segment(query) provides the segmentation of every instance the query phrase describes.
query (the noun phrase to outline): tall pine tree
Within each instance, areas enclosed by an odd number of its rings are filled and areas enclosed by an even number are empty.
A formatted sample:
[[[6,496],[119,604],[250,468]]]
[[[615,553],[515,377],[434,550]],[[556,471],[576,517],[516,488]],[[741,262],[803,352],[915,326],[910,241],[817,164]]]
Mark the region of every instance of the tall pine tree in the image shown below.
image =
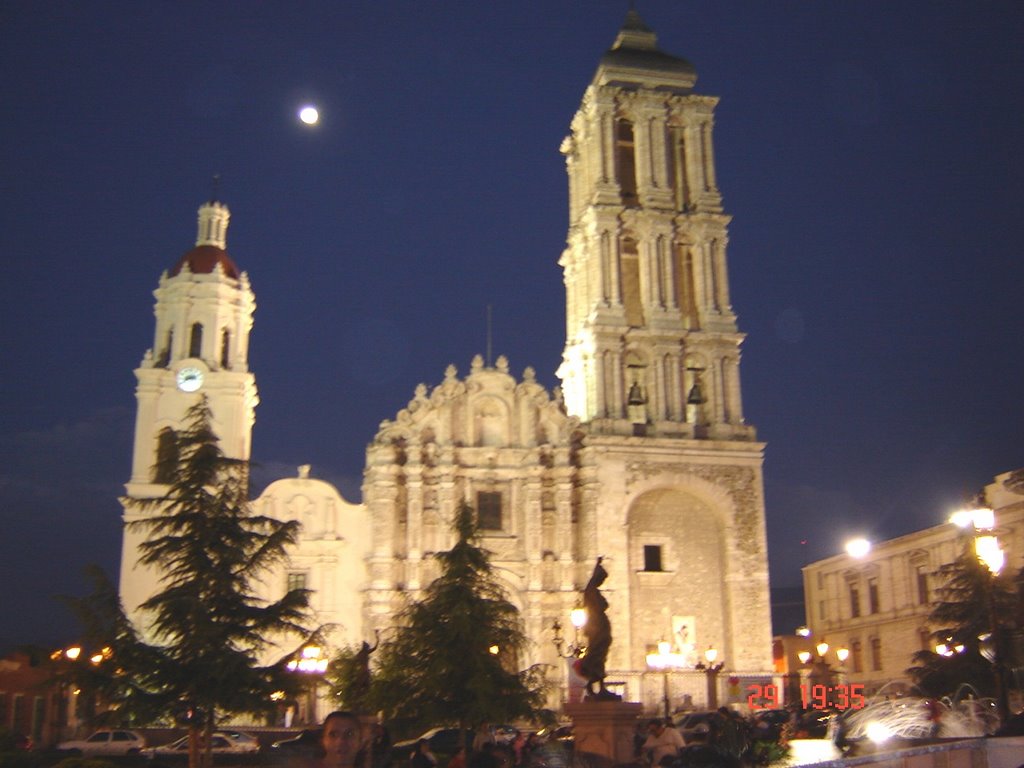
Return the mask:
[[[441,575],[424,590],[423,598],[408,605],[397,617],[397,625],[391,637],[381,642],[378,654],[380,660],[371,687],[371,701],[391,718],[405,719],[423,725],[445,725],[474,728],[484,724],[534,718],[543,703],[546,689],[542,665],[517,671],[515,664],[526,644],[519,613],[495,577],[488,552],[477,544],[475,512],[467,503],[459,505],[453,526],[457,541],[450,550],[434,554],[441,567]]]
[[[141,546],[140,563],[155,568],[160,575],[160,590],[141,605],[151,646],[158,660],[147,674],[154,693],[179,706],[201,714],[207,744],[218,715],[226,713],[262,713],[272,710],[271,694],[292,686],[284,669],[286,657],[266,665],[260,660],[273,643],[290,634],[308,637],[308,591],[293,589],[276,601],[264,601],[254,587],[269,568],[285,559],[287,547],[294,542],[300,525],[254,514],[248,499],[248,462],[224,456],[211,426],[212,415],[205,397],[188,411],[185,428],[175,436],[176,465],[165,497],[140,503],[149,516],[131,524],[145,530],[148,537]],[[193,734],[201,724],[193,722]]]
[[[1000,643],[1000,660],[1005,662],[1003,647],[1008,628],[1012,624],[1016,600],[1013,580],[1004,575],[995,577],[979,559],[974,549],[973,539],[968,539],[960,556],[952,562],[939,567],[937,574],[941,584],[937,591],[938,598],[929,615],[929,623],[936,628],[931,633],[936,642],[961,650],[942,655],[932,650],[918,651],[913,658],[915,665],[907,670],[919,689],[928,696],[956,695],[962,685],[967,684],[983,695],[997,694],[992,661],[994,646]]]

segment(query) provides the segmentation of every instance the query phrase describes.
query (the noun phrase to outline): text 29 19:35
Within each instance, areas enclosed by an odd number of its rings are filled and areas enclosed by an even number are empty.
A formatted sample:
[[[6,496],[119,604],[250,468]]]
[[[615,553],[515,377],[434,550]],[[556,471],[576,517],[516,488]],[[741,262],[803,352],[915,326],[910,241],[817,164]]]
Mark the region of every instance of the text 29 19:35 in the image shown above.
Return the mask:
[[[834,707],[838,709],[859,709],[865,707],[864,684],[842,684],[831,686],[816,684],[799,686],[802,705],[804,709],[824,709]],[[747,686],[748,693],[747,704],[753,709],[777,708],[784,705],[782,693],[777,685],[752,684]]]

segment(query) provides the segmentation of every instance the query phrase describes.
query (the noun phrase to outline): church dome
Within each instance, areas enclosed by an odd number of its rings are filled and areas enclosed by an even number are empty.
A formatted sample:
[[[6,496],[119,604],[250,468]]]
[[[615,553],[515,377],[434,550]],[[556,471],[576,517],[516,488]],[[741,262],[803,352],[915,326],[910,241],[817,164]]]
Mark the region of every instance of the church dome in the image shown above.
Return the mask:
[[[240,274],[239,269],[227,252],[222,248],[212,245],[197,245],[183,255],[170,272],[170,276],[177,276],[186,265],[191,272],[197,274],[210,274],[214,272],[217,264],[220,264],[224,274],[229,277],[237,279]]]
[[[226,251],[226,231],[230,216],[229,208],[215,199],[200,205],[198,213],[198,233],[195,245],[192,249],[185,253],[170,271],[170,276],[177,276],[185,266],[194,274],[212,274],[219,263],[225,276],[238,279],[241,272]]]

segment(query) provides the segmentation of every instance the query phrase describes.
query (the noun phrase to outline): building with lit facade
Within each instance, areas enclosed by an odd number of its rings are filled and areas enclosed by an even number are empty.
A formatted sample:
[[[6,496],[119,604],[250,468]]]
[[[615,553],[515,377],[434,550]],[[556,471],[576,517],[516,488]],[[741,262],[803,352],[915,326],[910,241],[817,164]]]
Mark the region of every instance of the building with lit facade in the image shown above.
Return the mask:
[[[525,663],[547,663],[560,670],[551,625],[566,621],[599,555],[610,575],[604,587],[615,637],[608,661],[610,678],[625,681],[629,700],[661,695],[661,677],[646,685],[646,655],[668,639],[679,663],[692,668],[714,646],[728,674],[770,674],[772,656],[762,468],[764,446],[743,416],[739,370],[741,334],[731,305],[726,256],[729,222],[716,181],[712,134],[716,98],[696,93],[694,65],[658,50],[655,34],[631,10],[611,49],[602,58],[561,147],[569,179],[569,230],[561,261],[566,291],[566,339],[558,389],[547,390],[529,366],[516,373],[507,359],[474,357],[465,372],[439,361],[439,383],[414,385],[409,405],[383,423],[368,445],[361,503],[351,503],[303,466],[297,476],[272,483],[254,503],[258,512],[303,523],[289,562],[267,583],[268,598],[296,586],[311,588],[319,620],[334,626],[331,644],[353,645],[392,625],[394,614],[438,574],[433,554],[452,545],[452,516],[462,500],[476,508],[481,537],[532,640]],[[258,394],[246,357],[255,301],[248,277],[226,252],[227,207],[214,200],[200,207],[197,244],[162,275],[156,294],[154,343],[137,369],[137,418],[132,473],[127,485],[126,524],[143,514],[131,500],[160,498],[168,488],[156,462],[191,405],[205,393],[226,455],[248,460]],[[139,531],[125,527],[120,589],[126,608],[133,612],[157,587],[157,574],[138,566]]]
[[[870,551],[859,557],[845,553],[809,564],[803,570],[807,625],[811,632],[808,648],[824,639],[831,649],[826,661],[845,674],[849,682],[863,684],[868,694],[884,688],[891,693],[907,692],[911,683],[906,671],[912,664],[912,655],[920,650],[934,650],[936,644],[928,618],[941,584],[937,572],[940,567],[954,561],[971,544],[975,535],[987,532],[945,523],[882,542],[872,543]],[[1005,556],[1004,568],[1016,573],[1024,564],[1024,469],[1001,474],[985,487],[978,502],[994,512],[994,533]],[[833,654],[840,647],[850,651],[844,664],[840,664]]]

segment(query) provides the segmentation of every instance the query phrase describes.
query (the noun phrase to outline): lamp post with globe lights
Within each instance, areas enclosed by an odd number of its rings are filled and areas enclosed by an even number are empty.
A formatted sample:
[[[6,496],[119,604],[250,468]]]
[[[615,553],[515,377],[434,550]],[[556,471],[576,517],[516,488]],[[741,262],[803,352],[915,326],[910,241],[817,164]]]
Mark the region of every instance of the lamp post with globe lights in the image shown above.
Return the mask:
[[[718,689],[717,678],[724,666],[724,660],[720,662],[716,663],[718,652],[716,648],[710,647],[704,651],[704,661],[699,661],[695,668],[705,673],[706,681],[707,709],[713,710],[718,708]]]
[[[587,619],[586,611],[582,605],[577,605],[570,613],[570,622],[573,627],[573,639],[567,642],[563,634],[563,628],[561,622],[556,618],[552,623],[552,642],[559,658],[565,660],[567,668],[565,673],[563,702],[569,699],[569,692],[573,673],[572,666],[578,658],[582,657],[586,650],[586,646],[581,642],[580,632]]]
[[[307,697],[305,716],[305,723],[313,724],[318,722],[317,712],[318,690],[319,681],[327,670],[329,661],[320,646],[310,645],[302,648],[299,656],[288,661],[286,667],[289,671],[308,676]]]
[[[679,668],[685,665],[685,658],[682,654],[671,652],[671,642],[663,639],[657,643],[657,652],[646,654],[646,661],[649,667],[661,670],[663,678],[662,694],[664,715],[666,722],[671,715],[669,688],[669,671],[674,668]]]
[[[994,511],[984,506],[956,511],[950,518],[950,522],[965,530],[971,530],[975,555],[988,572],[988,578],[985,587],[985,594],[988,622],[988,637],[981,635],[978,639],[982,642],[981,653],[991,662],[997,712],[1000,722],[1005,723],[1010,713],[1005,669],[1004,628],[995,600],[996,582],[1006,563],[1006,555],[999,542]]]

